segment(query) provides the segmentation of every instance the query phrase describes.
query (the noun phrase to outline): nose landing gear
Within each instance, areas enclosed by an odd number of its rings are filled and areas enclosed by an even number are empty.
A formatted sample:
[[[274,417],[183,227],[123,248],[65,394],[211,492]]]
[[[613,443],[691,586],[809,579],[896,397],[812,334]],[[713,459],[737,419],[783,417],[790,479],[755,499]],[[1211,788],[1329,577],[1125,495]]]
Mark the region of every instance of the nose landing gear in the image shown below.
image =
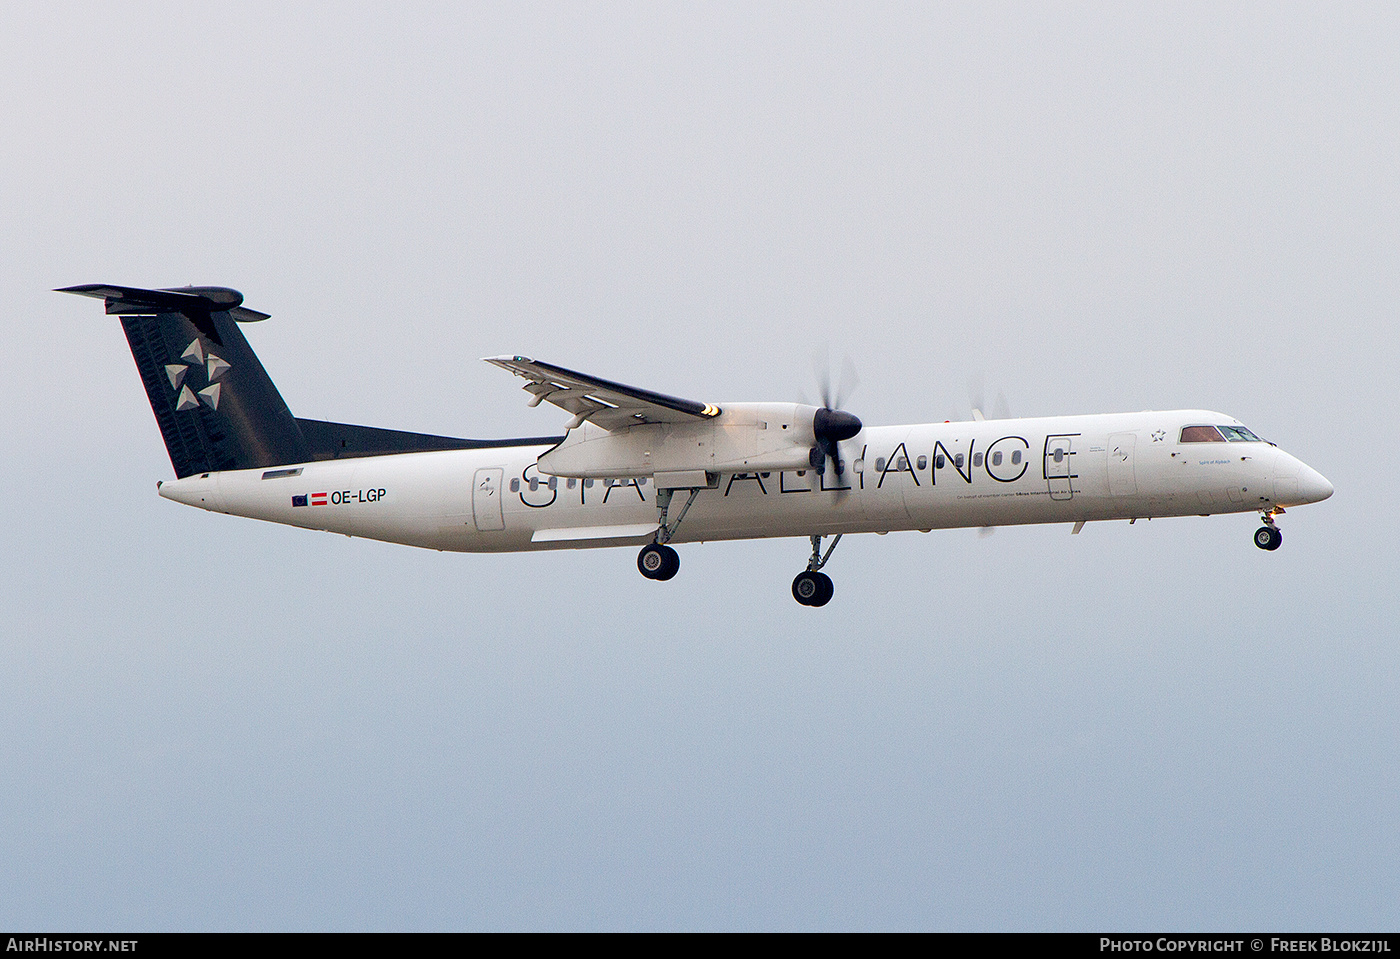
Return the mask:
[[[830,577],[820,571],[829,559],[841,538],[841,534],[837,534],[824,554],[821,550],[821,541],[823,537],[816,535],[811,536],[812,552],[807,569],[795,578],[792,585],[792,593],[795,600],[800,604],[813,607],[823,606],[830,601],[834,593],[834,585]]]
[[[1281,507],[1276,507],[1262,514],[1263,525],[1254,533],[1254,544],[1261,549],[1271,551],[1276,550],[1280,547],[1282,540],[1282,535],[1275,523],[1274,518],[1275,514],[1284,512]]]

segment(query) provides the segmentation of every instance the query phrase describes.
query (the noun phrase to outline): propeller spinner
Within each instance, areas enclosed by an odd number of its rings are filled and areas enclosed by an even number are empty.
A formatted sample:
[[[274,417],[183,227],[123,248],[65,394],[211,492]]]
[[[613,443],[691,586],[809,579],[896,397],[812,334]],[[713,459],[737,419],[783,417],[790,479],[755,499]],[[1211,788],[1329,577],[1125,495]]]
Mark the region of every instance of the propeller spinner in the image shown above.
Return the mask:
[[[813,422],[813,430],[817,441],[810,451],[810,462],[813,469],[821,476],[825,473],[826,460],[830,457],[835,463],[837,476],[843,475],[844,467],[838,456],[838,444],[857,435],[864,426],[859,418],[847,412],[824,407],[816,411]]]

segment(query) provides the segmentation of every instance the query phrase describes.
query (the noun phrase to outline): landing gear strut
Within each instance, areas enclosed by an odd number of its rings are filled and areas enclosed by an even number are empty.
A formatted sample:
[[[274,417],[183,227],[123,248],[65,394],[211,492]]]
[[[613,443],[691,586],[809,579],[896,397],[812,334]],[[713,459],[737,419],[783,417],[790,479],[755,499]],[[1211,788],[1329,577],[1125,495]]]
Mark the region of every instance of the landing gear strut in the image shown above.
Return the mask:
[[[667,545],[684,518],[701,488],[690,488],[688,498],[674,522],[668,525],[668,516],[674,489],[657,489],[657,502],[659,509],[659,524],[653,542],[642,548],[637,559],[638,570],[648,579],[663,581],[673,578],[679,570],[680,562],[679,556],[675,549]]]
[[[1275,524],[1274,515],[1283,512],[1282,507],[1276,507],[1262,514],[1263,525],[1254,534],[1254,544],[1261,549],[1271,551],[1278,549],[1282,541],[1282,534]]]
[[[792,593],[796,601],[800,604],[813,607],[823,606],[830,601],[834,593],[834,585],[830,577],[819,571],[827,562],[843,535],[837,533],[824,555],[821,550],[821,535],[811,535],[812,553],[807,569],[795,578],[792,585]]]

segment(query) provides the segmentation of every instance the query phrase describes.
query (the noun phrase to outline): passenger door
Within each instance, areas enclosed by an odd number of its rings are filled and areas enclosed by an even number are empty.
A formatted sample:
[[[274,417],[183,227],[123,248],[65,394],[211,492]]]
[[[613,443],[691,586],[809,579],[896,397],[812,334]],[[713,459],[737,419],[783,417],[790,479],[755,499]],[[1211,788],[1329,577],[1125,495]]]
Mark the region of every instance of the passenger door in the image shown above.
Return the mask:
[[[1071,500],[1073,495],[1073,481],[1077,475],[1073,467],[1073,458],[1072,435],[1047,436],[1044,457],[1044,473],[1052,500],[1063,501]]]

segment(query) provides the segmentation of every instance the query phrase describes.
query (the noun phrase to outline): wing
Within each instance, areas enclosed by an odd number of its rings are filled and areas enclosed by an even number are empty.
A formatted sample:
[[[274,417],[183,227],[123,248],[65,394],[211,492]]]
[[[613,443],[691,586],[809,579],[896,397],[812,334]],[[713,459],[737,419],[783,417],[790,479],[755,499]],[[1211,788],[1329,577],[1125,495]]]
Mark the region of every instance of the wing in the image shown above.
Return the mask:
[[[571,413],[574,417],[567,427],[573,429],[587,421],[609,431],[645,423],[682,423],[719,416],[721,409],[711,404],[679,398],[629,386],[520,356],[484,358],[489,363],[510,371],[529,381],[523,388],[532,394],[531,407],[546,401]]]

